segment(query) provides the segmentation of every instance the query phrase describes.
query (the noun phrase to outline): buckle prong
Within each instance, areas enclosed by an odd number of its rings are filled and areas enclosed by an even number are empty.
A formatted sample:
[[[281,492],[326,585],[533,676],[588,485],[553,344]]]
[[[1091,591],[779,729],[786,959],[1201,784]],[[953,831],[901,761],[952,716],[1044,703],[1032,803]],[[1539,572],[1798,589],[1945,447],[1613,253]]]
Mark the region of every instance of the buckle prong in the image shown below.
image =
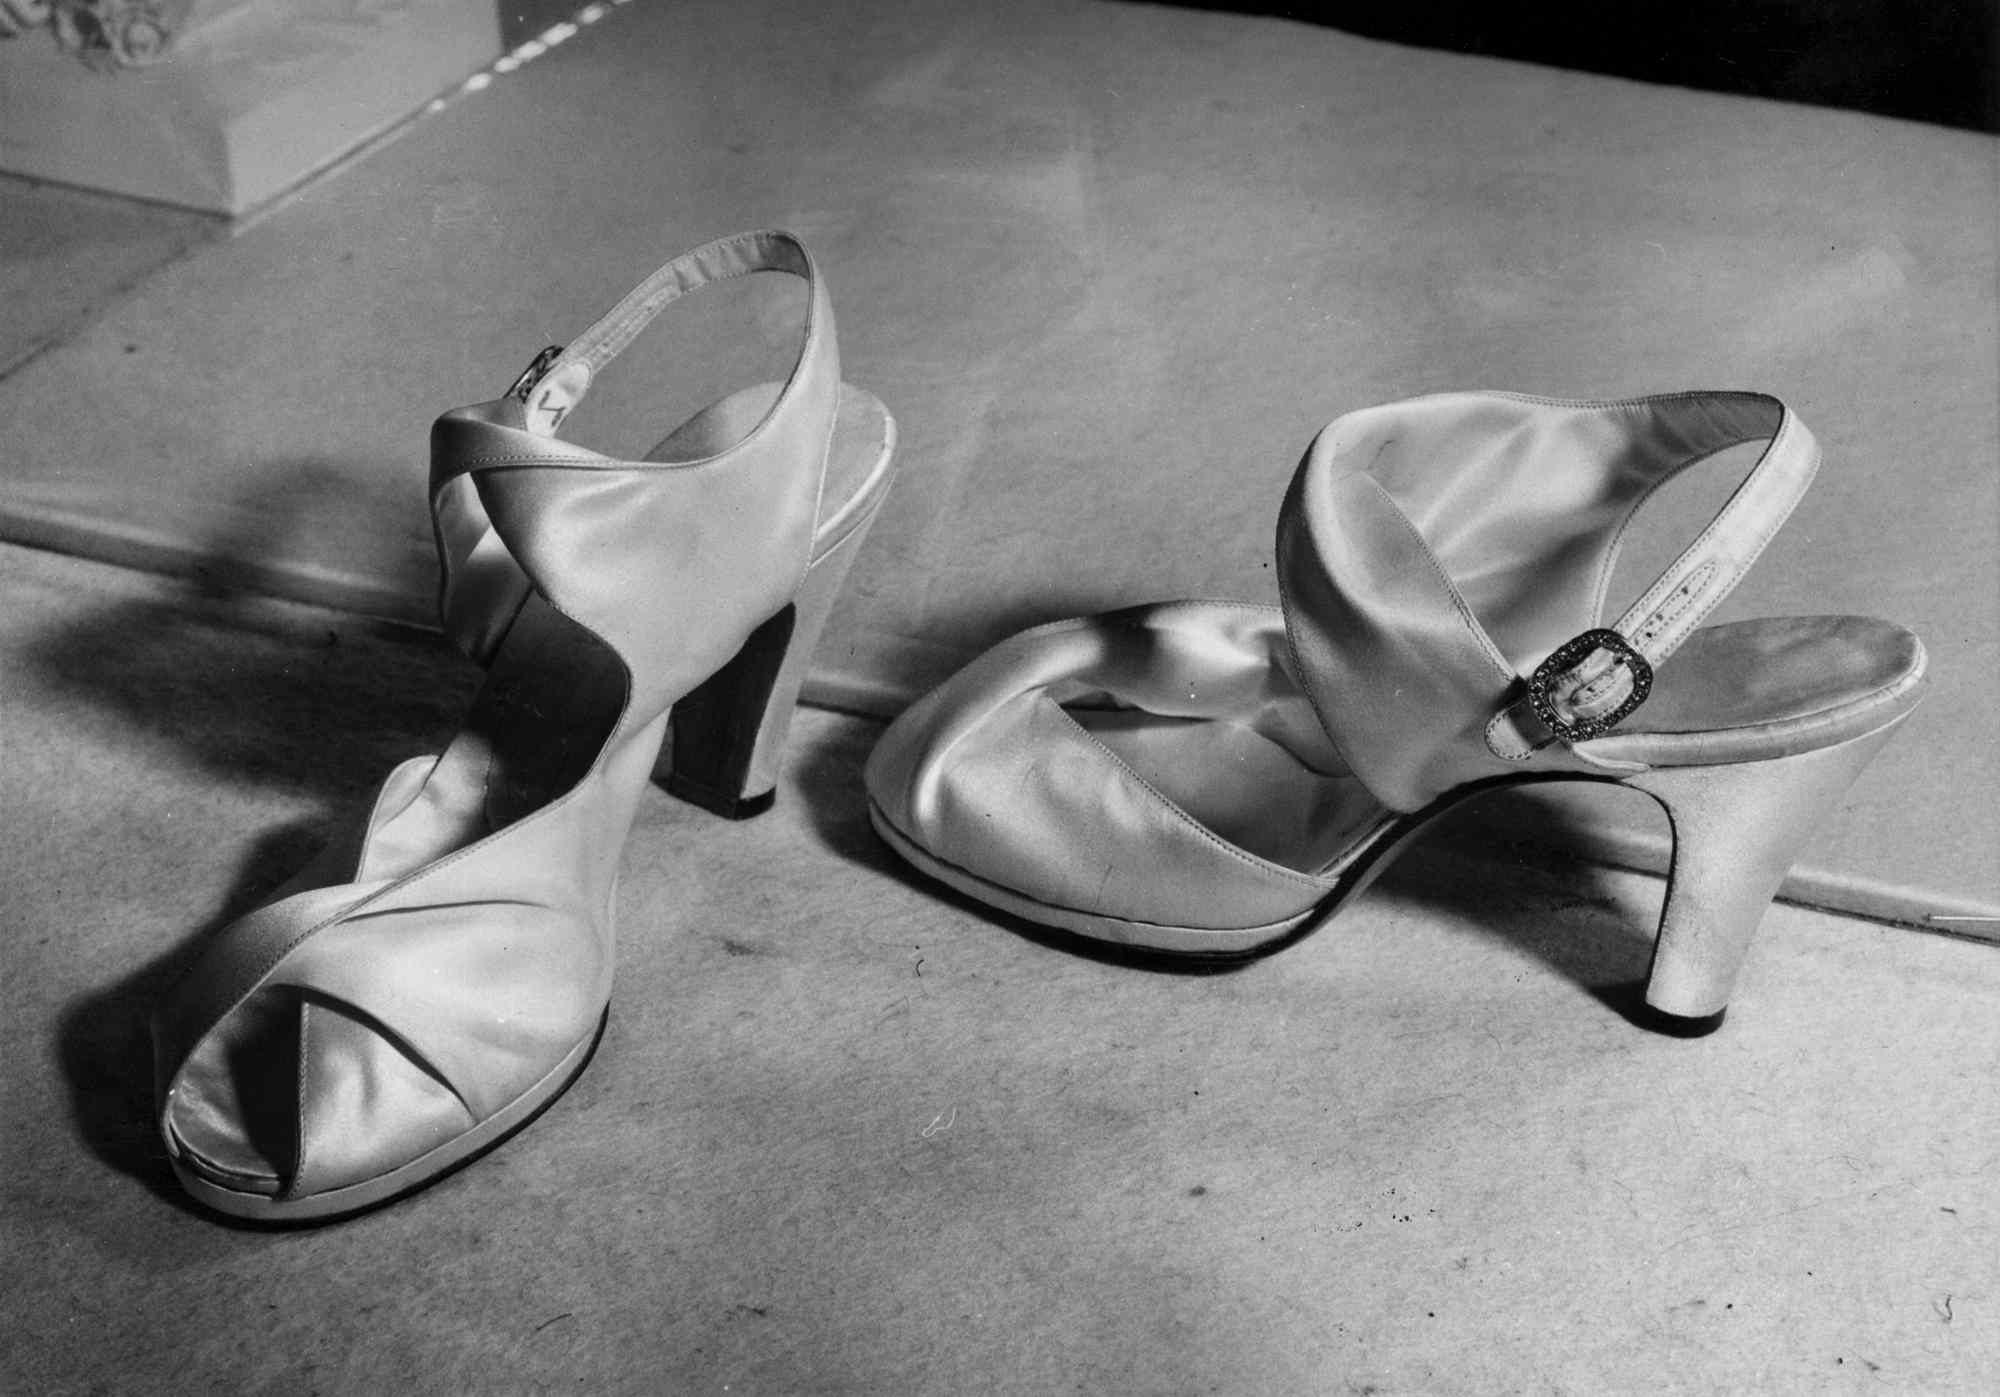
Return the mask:
[[[1568,744],[1601,736],[1637,709],[1649,696],[1654,676],[1649,662],[1617,631],[1598,627],[1584,632],[1556,649],[1544,659],[1527,681],[1528,697],[1537,716],[1554,735]],[[1631,676],[1631,689],[1623,701],[1610,712],[1591,718],[1564,719],[1555,708],[1555,692],[1558,681],[1584,660],[1598,651],[1609,651],[1618,663],[1625,665]]]
[[[525,403],[534,386],[545,376],[549,369],[565,350],[564,345],[550,345],[539,352],[530,364],[512,384],[503,397],[517,399]]]

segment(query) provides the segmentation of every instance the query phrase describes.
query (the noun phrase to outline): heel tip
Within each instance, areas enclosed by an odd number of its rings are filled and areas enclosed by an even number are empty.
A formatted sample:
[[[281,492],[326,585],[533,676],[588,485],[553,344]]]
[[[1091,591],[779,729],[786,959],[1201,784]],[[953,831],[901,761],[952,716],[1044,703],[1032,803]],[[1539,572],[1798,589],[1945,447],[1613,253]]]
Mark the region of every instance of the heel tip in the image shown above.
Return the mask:
[[[715,789],[687,779],[676,773],[670,773],[660,784],[669,794],[724,818],[739,821],[756,817],[771,809],[775,801],[775,788],[753,796],[742,796]]]
[[[1605,987],[1594,992],[1599,1000],[1634,1026],[1665,1036],[1684,1039],[1704,1038],[1722,1026],[1727,1012],[1726,1006],[1708,1015],[1696,1016],[1681,1015],[1659,1009],[1646,1002],[1646,981]]]
[[[1685,1016],[1675,1014],[1641,1003],[1630,1016],[1632,1022],[1637,1026],[1665,1036],[1684,1039],[1693,1039],[1708,1036],[1721,1027],[1727,1014],[1726,1008],[1705,1016]]]

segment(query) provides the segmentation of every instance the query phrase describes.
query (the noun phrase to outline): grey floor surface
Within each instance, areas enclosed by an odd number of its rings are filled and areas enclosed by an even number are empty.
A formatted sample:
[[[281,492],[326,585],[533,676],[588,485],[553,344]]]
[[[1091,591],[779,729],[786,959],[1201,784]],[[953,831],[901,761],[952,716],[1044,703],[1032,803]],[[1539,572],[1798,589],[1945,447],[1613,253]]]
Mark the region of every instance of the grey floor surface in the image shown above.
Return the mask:
[[[901,426],[903,472],[828,628],[815,696],[885,715],[1019,627],[1134,602],[1193,595],[1275,601],[1271,532],[1287,479],[1312,433],[1338,413],[1431,390],[1501,388],[1567,396],[1617,396],[1696,387],[1768,390],[1793,405],[1827,450],[1816,485],[1714,620],[1819,612],[1881,615],[1921,634],[1931,654],[1934,691],[1801,861],[1799,900],[1909,920],[2000,913],[2000,806],[1971,794],[2000,787],[2000,436],[1999,163],[1989,136],[1372,42],[1321,27],[1189,7],[1057,0],[657,0],[623,6],[172,265],[0,381],[0,538],[129,564],[220,571],[287,596],[418,619],[431,616],[432,546],[423,510],[425,428],[439,411],[500,393],[539,348],[577,332],[666,257],[721,233],[778,223],[808,237],[833,289],[845,375],[886,401]],[[774,289],[737,286],[679,304],[608,373],[564,430],[590,446],[636,455],[719,393],[782,371],[796,325]],[[1631,534],[1615,591],[1631,597],[1698,533],[1736,480],[1719,467],[1657,496]],[[1622,822],[1615,856],[1658,859]]]
[[[0,376],[82,326],[112,301],[191,248],[225,230],[221,221],[206,215],[0,174],[0,349]]]
[[[1355,905],[1286,953],[1228,975],[1179,975],[1083,956],[910,875],[868,831],[858,769],[879,727],[825,712],[802,715],[777,810],[733,826],[650,792],[627,852],[614,1015],[581,1082],[520,1138],[435,1189],[367,1218],[314,1232],[244,1232],[182,1200],[151,1128],[146,1013],[165,977],[204,931],[255,901],[400,757],[436,749],[475,678],[430,642],[311,608],[225,595],[243,576],[218,549],[209,590],[0,544],[0,1393],[1986,1393],[2000,1388],[2000,961],[1990,947],[1777,906],[1727,1023],[1697,1042],[1634,1027],[1621,1010],[1645,968],[1658,881],[1550,859],[1495,859],[1494,824],[1435,831]],[[1068,265],[1034,216],[1069,187],[1065,160],[1095,151],[1101,175],[1131,83],[1041,92],[1017,111],[1021,76],[1090,68],[1090,45],[1036,36],[1126,25],[1128,77],[1169,96],[1280,53],[1333,119],[1393,125],[1396,92],[1435,106],[1411,72],[1508,119],[1413,138],[1496,144],[1486,165],[1413,161],[1388,134],[1349,163],[1496,209],[1520,182],[1559,175],[1559,206],[1594,227],[1626,216],[1547,151],[1575,126],[1633,147],[1608,178],[1674,233],[1605,237],[1581,264],[1563,226],[1455,223],[1452,236],[1367,242],[1369,276],[1331,256],[1370,204],[1301,197],[1294,225],[1330,239],[1260,278],[1270,333],[1335,406],[1500,373],[1507,386],[1574,388],[1576,343],[1609,334],[1632,360],[1585,358],[1624,388],[1722,375],[1791,394],[1834,451],[1797,557],[1846,556],[1841,482],[1972,462],[1954,526],[1990,536],[1991,229],[1952,214],[1991,203],[1991,141],[1456,58],[1142,6],[871,6],[832,70],[811,6],[713,6],[698,33],[645,5],[389,145],[232,240],[208,219],[0,177],[0,377],[72,446],[78,403],[198,422],[174,451],[265,431],[264,417],[217,415],[214,365],[152,329],[159,302],[202,331],[276,324],[252,374],[301,379],[282,410],[340,428],[283,435],[287,451],[367,438],[395,524],[354,539],[424,548],[417,464],[443,361],[485,376],[597,307],[585,294],[734,221],[800,223],[831,254],[850,360],[870,385],[895,390],[907,453],[896,510],[848,609],[888,607],[890,586],[963,547],[991,488],[1099,456],[1235,458],[1260,433],[1263,520],[1301,432],[1306,393],[1229,346],[1177,345],[1161,361],[1229,411],[1157,414],[1143,436],[1054,435],[1001,369],[1065,394],[1090,382],[1067,361],[1034,369],[1030,313]],[[1991,754],[1989,704],[1877,776],[1952,800],[1884,800],[1879,791],[1831,820],[1828,848],[1895,844],[1965,870],[1992,810],[1951,786]],[[1872,587],[1935,651],[1962,696],[1992,667],[1991,553],[1959,551],[1975,586],[1941,589],[1923,566]],[[699,88],[743,50],[788,56],[730,95],[712,122],[740,165],[632,115],[711,110]],[[1229,188],[1269,176],[1215,148],[1258,104],[1128,139],[1204,157]],[[1146,235],[1171,244],[1213,226],[1253,240],[1289,204],[1220,200]],[[355,328],[416,313],[423,373],[354,362]],[[280,475],[283,502],[345,520],[377,495]],[[878,136],[810,119],[812,102],[864,87]],[[582,208],[603,225],[586,248],[552,250],[537,219]],[[1424,289],[1425,333],[1390,334],[1388,277]],[[1660,324],[1589,319],[1589,295],[1657,298]],[[504,9],[511,43],[561,17],[562,0]],[[206,510],[224,540],[256,535],[255,499]],[[1751,328],[1717,340],[1684,332],[1719,300]],[[361,271],[300,259],[291,243],[359,250]],[[983,364],[981,413],[958,414],[962,361]],[[854,178],[875,143],[894,157],[876,183]],[[966,353],[907,342],[928,322]],[[978,477],[977,509],[953,506],[953,481]]]
[[[1433,836],[1373,890],[1298,947],[1230,975],[1163,975],[1077,955],[908,877],[866,830],[857,775],[876,726],[822,712],[803,716],[775,812],[738,826],[649,792],[626,854],[620,977],[608,1036],[582,1081],[527,1132],[471,1168],[384,1212],[318,1231],[272,1234],[223,1227],[180,1200],[151,1131],[144,1013],[175,953],[303,856],[328,820],[398,758],[447,734],[470,677],[431,647],[306,607],[229,600],[96,564],[0,547],[0,760],[5,1209],[0,1214],[0,1392],[1216,1393],[1990,1392],[2000,1365],[2000,1121],[1993,948],[1775,907],[1726,1025],[1701,1041],[1658,1038],[1622,1018],[1617,990],[1643,974],[1658,882],[1594,869],[1473,867]]]

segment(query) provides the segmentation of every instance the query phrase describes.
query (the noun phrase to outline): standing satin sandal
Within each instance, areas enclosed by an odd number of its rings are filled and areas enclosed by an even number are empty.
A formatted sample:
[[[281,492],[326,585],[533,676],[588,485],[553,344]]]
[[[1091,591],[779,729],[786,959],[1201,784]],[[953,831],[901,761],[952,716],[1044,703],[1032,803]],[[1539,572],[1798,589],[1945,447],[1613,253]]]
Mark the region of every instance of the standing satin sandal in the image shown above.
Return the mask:
[[[268,904],[206,944],[155,1017],[159,1122],[174,1169],[192,1196],[223,1213],[276,1222],[328,1219],[381,1203],[420,1186],[503,1139],[557,1097],[582,1070],[602,1029],[612,978],[612,910],[620,852],[649,772],[682,796],[738,817],[766,807],[803,670],[845,572],[890,485],[894,423],[876,398],[840,382],[832,309],[808,253],[791,234],[760,231],[714,242],[669,263],[566,349],[546,351],[502,399],[446,413],[433,427],[432,510],[441,565],[445,630],[488,670],[462,730],[441,756],[412,759],[389,774],[368,815]],[[803,345],[787,382],[745,389],[696,414],[642,461],[613,460],[555,435],[596,377],[669,302],[706,283],[764,270],[802,277],[810,286]]]
[[[1459,800],[1507,784],[1562,778],[1624,783],[1649,793],[1670,815],[1674,853],[1646,1002],[1674,1019],[1713,1022],[1724,1008],[1753,933],[1807,836],[1922,696],[1925,656],[1917,637],[1889,622],[1850,616],[1773,618],[1702,627],[1791,512],[1820,463],[1812,435],[1780,401],[1751,393],[1687,393],[1609,403],[1465,392],[1354,412],[1325,428],[1306,455],[1280,513],[1277,554],[1284,608],[1177,602],[1049,625],[1003,642],[918,702],[887,730],[865,769],[873,822],[887,842],[921,870],[1006,912],[1102,941],[1194,956],[1239,957],[1271,949],[1366,884],[1424,824]],[[1612,625],[1600,622],[1619,544],[1639,506],[1671,477],[1716,453],[1755,440],[1769,444],[1713,522]]]

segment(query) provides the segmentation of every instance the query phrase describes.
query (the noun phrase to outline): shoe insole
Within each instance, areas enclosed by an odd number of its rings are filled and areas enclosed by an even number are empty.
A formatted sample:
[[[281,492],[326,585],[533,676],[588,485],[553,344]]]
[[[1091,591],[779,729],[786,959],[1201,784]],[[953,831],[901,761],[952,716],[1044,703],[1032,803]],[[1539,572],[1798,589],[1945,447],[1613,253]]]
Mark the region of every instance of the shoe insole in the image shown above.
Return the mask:
[[[882,463],[890,425],[885,407],[872,395],[842,384],[821,492],[820,523],[824,526],[861,493],[872,472]],[[650,452],[647,460],[672,464],[695,463],[723,453],[753,432],[766,419],[785,385],[769,382],[731,394],[691,417]]]
[[[1788,617],[1738,622],[1699,630],[1659,668],[1650,699],[1613,733],[1622,754],[1649,760],[1750,760],[1781,755],[1802,745],[1825,746],[1871,729],[1913,700],[1923,652],[1913,636],[1890,623],[1859,617]],[[1163,795],[1224,839],[1260,857],[1304,872],[1321,872],[1341,861],[1361,839],[1393,817],[1354,776],[1308,766],[1294,744],[1275,738],[1311,719],[1305,695],[1291,690],[1268,694],[1261,711],[1197,717],[1161,715],[1138,707],[1064,706],[1069,715]]]

